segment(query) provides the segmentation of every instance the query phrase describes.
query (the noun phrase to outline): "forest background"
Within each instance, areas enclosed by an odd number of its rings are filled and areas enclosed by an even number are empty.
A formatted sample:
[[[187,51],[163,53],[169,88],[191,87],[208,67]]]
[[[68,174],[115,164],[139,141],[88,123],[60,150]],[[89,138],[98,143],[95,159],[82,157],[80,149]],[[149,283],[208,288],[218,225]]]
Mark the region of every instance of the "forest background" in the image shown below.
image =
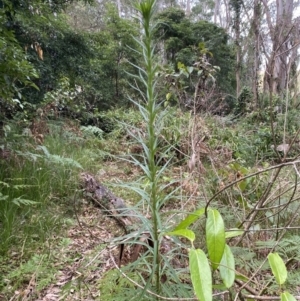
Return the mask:
[[[60,296],[66,300],[137,300],[195,298],[202,294],[203,300],[277,300],[300,300],[299,247],[299,200],[298,175],[300,143],[299,137],[299,32],[298,1],[292,0],[168,0],[157,0],[150,33],[152,52],[148,52],[144,18],[139,20],[135,2],[128,0],[69,1],[59,0],[1,0],[0,6],[0,300],[56,300]],[[110,217],[93,203],[80,182],[83,174],[90,174],[124,200],[139,219],[139,230],[124,234]],[[188,254],[190,248],[207,252],[213,280],[211,293],[193,288],[195,271],[193,267],[188,268],[191,258]],[[220,237],[206,225],[209,220],[208,207],[225,223],[227,247],[214,246],[217,252],[235,261],[227,271],[215,265],[211,239]],[[143,246],[138,258],[133,259],[125,247],[122,273],[113,263],[109,250],[117,258],[117,246],[124,246],[124,241],[131,247],[137,244]],[[288,274],[283,280],[273,271],[271,258],[276,253],[283,261]],[[174,229],[180,230],[181,221],[186,221],[184,229],[194,232],[174,233]],[[199,280],[203,285],[207,279],[199,272]]]

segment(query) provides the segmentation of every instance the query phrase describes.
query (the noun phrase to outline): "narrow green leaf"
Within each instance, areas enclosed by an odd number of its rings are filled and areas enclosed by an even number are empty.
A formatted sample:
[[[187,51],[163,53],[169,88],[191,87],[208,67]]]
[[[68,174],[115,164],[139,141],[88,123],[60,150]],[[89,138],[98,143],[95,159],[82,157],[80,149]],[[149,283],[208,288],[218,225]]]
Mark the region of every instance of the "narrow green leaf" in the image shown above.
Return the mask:
[[[27,206],[39,204],[39,202],[34,201],[26,199],[21,198],[23,197],[17,197],[19,198],[15,198],[12,200],[12,204],[13,203],[18,206],[25,205],[23,206]]]
[[[227,238],[225,239],[230,238],[242,235],[244,232],[243,230],[237,229],[230,229],[230,231],[226,231],[225,234],[225,238]]]
[[[284,292],[280,294],[280,300],[283,301],[296,301],[296,298],[288,292]]]
[[[235,279],[240,280],[244,282],[250,281],[249,280],[249,278],[244,275],[239,274],[235,274]]]
[[[227,287],[222,283],[218,283],[220,284],[213,284],[212,286],[213,290],[219,290],[223,291],[227,290]]]
[[[225,246],[225,229],[223,220],[219,212],[216,209],[208,211],[208,215],[206,223],[206,241],[208,252],[209,258],[211,262],[213,270],[217,269],[222,258]]]
[[[205,254],[202,250],[198,249],[191,249],[189,253],[189,263],[191,278],[195,293],[199,300],[204,301],[212,301],[212,278],[209,263]]]
[[[270,253],[268,256],[268,258],[269,264],[272,270],[272,272],[275,277],[277,284],[281,285],[284,284],[287,278],[287,270],[285,264],[282,259],[278,253]]]
[[[182,229],[178,230],[166,233],[166,235],[181,236],[182,236],[188,239],[192,242],[195,240],[195,233],[192,231],[188,229]]]
[[[0,185],[1,184],[6,187],[10,187],[11,186],[7,183],[2,181],[0,181]]]
[[[190,214],[182,221],[181,220],[180,224],[173,230],[176,231],[180,229],[185,229],[189,226],[205,213],[205,208],[200,208],[202,209],[199,209]]]
[[[235,266],[234,257],[229,246],[227,245],[225,245],[225,247],[222,259],[219,267],[221,278],[224,284],[227,288],[229,288],[233,285],[235,278]]]
[[[7,200],[9,196],[7,195],[3,195],[0,191],[0,201],[2,201]]]

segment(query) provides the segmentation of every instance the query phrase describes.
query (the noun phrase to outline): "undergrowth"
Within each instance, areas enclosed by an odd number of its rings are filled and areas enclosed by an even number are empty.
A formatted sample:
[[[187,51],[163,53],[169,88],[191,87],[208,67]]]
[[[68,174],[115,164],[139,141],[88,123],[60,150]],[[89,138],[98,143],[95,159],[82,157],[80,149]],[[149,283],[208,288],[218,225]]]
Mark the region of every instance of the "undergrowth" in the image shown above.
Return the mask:
[[[70,225],[70,215],[74,219],[73,199],[78,186],[78,174],[84,170],[101,175],[109,168],[115,172],[116,178],[105,179],[109,182],[127,181],[133,178],[147,187],[148,181],[139,179],[140,171],[139,164],[121,163],[118,158],[130,154],[139,161],[141,153],[140,148],[135,148],[138,144],[131,134],[143,137],[147,134],[146,126],[139,117],[139,110],[132,109],[124,114],[119,110],[106,112],[114,125],[108,134],[98,127],[83,127],[68,120],[46,120],[47,131],[44,135],[42,143],[24,129],[30,128],[13,121],[8,123],[1,143],[0,176],[0,218],[1,228],[0,233],[1,271],[0,288],[8,295],[33,277],[37,277],[38,289],[41,290],[53,281],[53,276],[60,266],[53,266],[56,256],[55,245],[60,242],[54,238],[64,233]],[[274,156],[267,127],[256,127],[262,133],[257,135],[248,122],[204,115],[194,120],[197,131],[197,142],[201,141],[201,146],[198,150],[200,162],[192,172],[188,169],[188,162],[192,152],[191,115],[170,107],[165,109],[165,120],[160,124],[161,134],[157,136],[161,152],[157,153],[163,160],[158,163],[169,162],[160,183],[166,187],[160,194],[161,199],[176,188],[175,194],[162,207],[162,220],[168,220],[168,211],[183,212],[203,206],[209,197],[233,182],[261,169],[270,167]],[[270,208],[260,212],[250,230],[256,231],[249,235],[250,242],[249,248],[241,247],[233,247],[237,266],[243,266],[241,273],[251,275],[257,269],[270,248],[275,244],[280,230],[262,232],[266,228],[285,228],[291,216],[297,209],[298,188],[293,168],[287,166],[274,183],[271,193],[266,201]],[[215,204],[221,213],[228,228],[240,226],[267,189],[272,170],[244,180],[220,193]],[[283,258],[289,258],[290,275],[286,285],[292,289],[297,283],[299,276],[295,269],[300,257],[297,245],[298,230],[294,229],[292,233],[281,240],[277,249]],[[133,296],[136,291],[131,282],[124,279],[121,286],[109,290],[110,274],[105,274],[99,285],[104,297],[117,290],[122,295]],[[172,257],[176,258],[182,250],[175,248],[166,260],[162,271],[169,280],[179,272],[167,263]],[[126,199],[130,199],[132,204],[139,203],[140,197],[119,185],[115,191]],[[142,267],[140,274],[151,273],[148,254],[144,254],[135,265]],[[183,296],[189,296],[191,287],[186,282],[180,290]],[[179,285],[170,291],[163,291],[168,287],[164,286],[162,292],[166,295],[178,294]],[[176,283],[184,283],[187,271],[182,269]],[[195,231],[203,231],[204,224],[200,221],[194,225]],[[128,268],[124,267],[124,272],[132,278],[138,281]],[[127,130],[123,129],[129,115],[132,121]],[[200,239],[196,244],[203,247],[204,240]],[[173,225],[180,218],[174,215]],[[277,287],[269,285],[270,293]]]
[[[35,281],[37,294],[54,281],[56,273],[68,262],[77,260],[73,253],[74,258],[62,257],[60,252],[66,249],[69,243],[65,237],[70,226],[77,222],[73,205],[82,202],[78,189],[80,172],[87,171],[96,175],[102,180],[113,187],[115,192],[143,213],[139,231],[150,235],[156,246],[155,250],[141,240],[145,252],[134,262],[123,267],[122,272],[129,278],[123,277],[115,270],[107,270],[96,283],[104,300],[146,298],[132,281],[146,289],[150,289],[170,297],[191,297],[193,293],[186,264],[188,255],[182,251],[188,247],[185,241],[177,239],[170,247],[161,234],[179,222],[186,214],[209,203],[220,212],[227,227],[247,229],[242,239],[234,238],[230,242],[236,263],[238,279],[246,281],[252,277],[251,287],[268,295],[277,294],[278,287],[271,275],[265,260],[270,251],[276,250],[285,261],[290,276],[284,286],[296,295],[300,277],[298,270],[300,260],[298,219],[299,201],[299,161],[281,161],[285,153],[276,154],[273,143],[281,144],[285,117],[280,111],[276,117],[277,126],[274,139],[269,125],[270,117],[267,112],[252,112],[237,120],[234,116],[219,117],[206,114],[193,115],[170,106],[164,108],[154,104],[152,113],[147,116],[143,103],[138,103],[136,108],[125,109],[121,108],[94,114],[101,122],[83,126],[75,121],[36,114],[32,122],[25,122],[19,118],[7,121],[1,132],[0,150],[0,291],[9,300],[15,291]],[[297,133],[297,111],[291,110],[287,117],[286,141],[291,141]],[[191,228],[197,233],[204,233],[204,220],[200,219]],[[79,280],[64,287],[67,295],[71,289],[80,291]],[[151,144],[149,140],[149,119],[151,115],[155,114]],[[198,235],[195,243],[196,247],[205,248],[205,236]],[[297,159],[298,142],[291,148],[291,155]],[[159,179],[151,177],[151,170],[146,169],[149,162]],[[133,245],[140,237],[127,237]],[[169,250],[161,255],[159,245]],[[119,244],[123,237],[114,240]]]

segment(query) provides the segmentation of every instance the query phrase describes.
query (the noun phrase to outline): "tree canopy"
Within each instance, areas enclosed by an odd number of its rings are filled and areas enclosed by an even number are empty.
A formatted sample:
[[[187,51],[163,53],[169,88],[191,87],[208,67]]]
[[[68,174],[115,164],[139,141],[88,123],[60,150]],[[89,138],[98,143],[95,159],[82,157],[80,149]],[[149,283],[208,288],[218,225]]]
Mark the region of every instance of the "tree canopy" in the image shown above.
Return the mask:
[[[209,59],[212,64],[220,67],[222,79],[227,78],[232,71],[232,66],[234,59],[233,54],[233,50],[229,43],[229,37],[224,29],[210,22],[204,20],[200,21],[193,21],[186,16],[182,9],[172,7],[157,15],[157,28],[156,35],[157,39],[164,42],[164,49],[167,60],[171,60],[176,65],[179,61],[187,65],[192,65],[195,61],[197,59],[195,50],[201,42],[211,54]]]

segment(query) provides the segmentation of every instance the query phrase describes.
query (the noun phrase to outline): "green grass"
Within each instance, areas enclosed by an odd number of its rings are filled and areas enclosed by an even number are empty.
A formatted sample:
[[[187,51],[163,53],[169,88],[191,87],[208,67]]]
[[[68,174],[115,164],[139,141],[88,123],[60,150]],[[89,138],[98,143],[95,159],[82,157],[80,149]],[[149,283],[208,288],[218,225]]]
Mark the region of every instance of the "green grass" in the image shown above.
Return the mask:
[[[115,127],[105,138],[97,136],[93,132],[81,131],[79,126],[68,120],[52,120],[42,124],[48,129],[44,135],[44,140],[42,145],[37,144],[31,136],[22,136],[22,126],[12,121],[7,129],[6,136],[2,138],[3,147],[9,154],[7,158],[0,159],[0,275],[0,288],[8,293],[23,283],[21,275],[33,273],[33,267],[40,261],[39,270],[40,283],[48,284],[51,280],[47,275],[47,271],[54,275],[55,271],[51,269],[52,261],[51,256],[52,248],[58,242],[55,237],[64,236],[64,231],[70,226],[70,217],[74,220],[74,198],[78,199],[81,194],[77,192],[80,187],[79,175],[83,170],[94,174],[103,171],[107,174],[100,180],[111,183],[118,179],[118,173],[128,174],[127,178],[136,178],[137,168],[131,168],[126,162],[119,164],[113,163],[116,155],[122,155],[128,151],[120,143],[116,143],[117,136],[120,142],[124,133],[120,136],[120,128],[124,132],[121,125],[114,122]],[[128,189],[115,187],[116,193],[138,203],[137,195]],[[11,288],[3,277],[16,284]],[[117,110],[114,118],[119,118],[121,110]],[[11,254],[17,254],[17,258],[12,257]],[[137,113],[132,110],[131,116]],[[24,283],[29,279],[23,279]],[[128,114],[122,115],[128,117]]]

